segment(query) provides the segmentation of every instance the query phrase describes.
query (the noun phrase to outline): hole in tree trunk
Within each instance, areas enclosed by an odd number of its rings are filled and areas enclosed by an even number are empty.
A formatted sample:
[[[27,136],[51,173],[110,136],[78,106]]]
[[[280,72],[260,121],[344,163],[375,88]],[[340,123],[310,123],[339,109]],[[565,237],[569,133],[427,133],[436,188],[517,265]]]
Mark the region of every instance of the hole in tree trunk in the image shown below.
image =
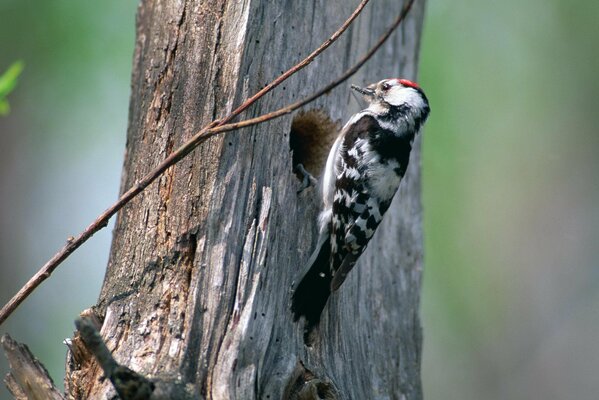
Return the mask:
[[[332,121],[328,115],[322,110],[311,110],[299,113],[293,118],[290,135],[290,148],[293,153],[292,155],[293,167],[302,164],[307,171],[314,176],[319,176],[323,170],[330,149],[339,131],[340,127],[339,123]],[[300,180],[303,178],[298,176]]]

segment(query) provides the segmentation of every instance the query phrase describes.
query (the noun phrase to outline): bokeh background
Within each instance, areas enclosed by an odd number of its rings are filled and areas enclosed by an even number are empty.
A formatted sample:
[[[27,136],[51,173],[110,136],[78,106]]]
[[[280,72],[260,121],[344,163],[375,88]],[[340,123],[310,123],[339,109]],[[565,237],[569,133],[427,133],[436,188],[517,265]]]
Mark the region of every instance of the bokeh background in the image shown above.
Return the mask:
[[[426,399],[599,399],[599,137],[596,108],[599,104],[599,3],[595,0],[542,0],[489,2],[428,0],[422,47],[420,81],[429,96],[433,111],[424,135],[423,185],[426,251],[422,311],[425,338],[423,368],[424,391]],[[125,140],[136,1],[81,2],[0,0],[0,72],[19,58],[27,64],[16,91],[9,97],[13,112],[0,120],[0,303],[4,303],[70,235],[78,233],[117,196]],[[61,341],[72,334],[72,321],[79,312],[96,301],[106,265],[111,236],[109,227],[86,244],[43,284],[0,329],[30,346],[58,383],[63,379],[65,348]],[[7,372],[6,360],[0,356],[0,375]],[[9,397],[2,387],[0,399]]]

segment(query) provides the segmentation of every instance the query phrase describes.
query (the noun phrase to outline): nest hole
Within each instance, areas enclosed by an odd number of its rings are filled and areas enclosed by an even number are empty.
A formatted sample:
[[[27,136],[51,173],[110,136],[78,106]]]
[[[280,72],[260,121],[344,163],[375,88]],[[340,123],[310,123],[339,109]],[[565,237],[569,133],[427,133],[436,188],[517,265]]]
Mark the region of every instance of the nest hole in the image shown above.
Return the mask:
[[[339,122],[334,122],[323,110],[308,110],[310,111],[301,112],[296,115],[292,122],[289,139],[290,147],[292,154],[293,167],[302,164],[308,172],[314,176],[319,176],[325,165],[328,153],[339,131],[340,127]],[[303,178],[298,175],[298,179]]]

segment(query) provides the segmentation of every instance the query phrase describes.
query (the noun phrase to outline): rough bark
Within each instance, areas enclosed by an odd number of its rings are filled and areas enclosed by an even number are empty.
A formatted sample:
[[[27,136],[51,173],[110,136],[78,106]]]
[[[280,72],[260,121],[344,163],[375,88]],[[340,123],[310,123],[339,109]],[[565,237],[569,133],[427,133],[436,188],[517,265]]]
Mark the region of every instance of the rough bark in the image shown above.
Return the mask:
[[[420,377],[421,333],[418,312],[422,257],[419,157],[418,144],[399,193],[370,246],[339,292],[332,297],[324,312],[317,341],[312,348],[304,346],[301,324],[294,323],[289,309],[290,290],[315,242],[318,205],[314,188],[296,195],[299,182],[293,173],[289,139],[293,115],[249,129],[211,139],[160,178],[118,215],[105,281],[96,310],[103,323],[101,333],[117,361],[150,378],[184,385],[194,398],[221,399],[339,398],[346,399],[421,399]],[[121,189],[126,189],[198,129],[227,112],[317,46],[337,28],[354,8],[358,1],[334,0],[312,2],[249,0],[232,2],[223,0],[186,0],[178,1],[144,0],[139,7],[127,146]],[[308,95],[350,66],[378,37],[403,6],[395,0],[373,0],[347,33],[314,63],[260,101],[248,114],[253,117]],[[423,13],[423,2],[417,2],[400,29],[352,81],[360,84],[398,76],[414,78]],[[85,398],[108,398],[115,393],[96,365],[82,361],[69,363],[66,386],[70,396]],[[335,121],[345,121],[358,107],[345,85],[312,104]]]
[[[34,399],[63,400],[64,398],[55,386],[46,369],[32,354],[27,346],[14,341],[9,335],[6,334],[0,339],[0,343],[8,360],[11,370],[6,376],[4,381],[8,389],[14,398],[18,400]]]

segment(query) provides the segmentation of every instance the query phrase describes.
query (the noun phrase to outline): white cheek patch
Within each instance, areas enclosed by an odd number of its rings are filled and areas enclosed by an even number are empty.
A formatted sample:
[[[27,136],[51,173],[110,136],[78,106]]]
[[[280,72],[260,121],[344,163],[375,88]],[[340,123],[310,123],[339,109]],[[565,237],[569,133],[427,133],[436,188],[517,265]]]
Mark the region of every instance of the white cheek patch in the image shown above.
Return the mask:
[[[421,95],[414,89],[409,87],[406,87],[397,86],[392,88],[389,92],[384,98],[386,102],[393,106],[398,106],[402,104],[406,104],[413,107],[417,108],[421,108],[426,107]]]

